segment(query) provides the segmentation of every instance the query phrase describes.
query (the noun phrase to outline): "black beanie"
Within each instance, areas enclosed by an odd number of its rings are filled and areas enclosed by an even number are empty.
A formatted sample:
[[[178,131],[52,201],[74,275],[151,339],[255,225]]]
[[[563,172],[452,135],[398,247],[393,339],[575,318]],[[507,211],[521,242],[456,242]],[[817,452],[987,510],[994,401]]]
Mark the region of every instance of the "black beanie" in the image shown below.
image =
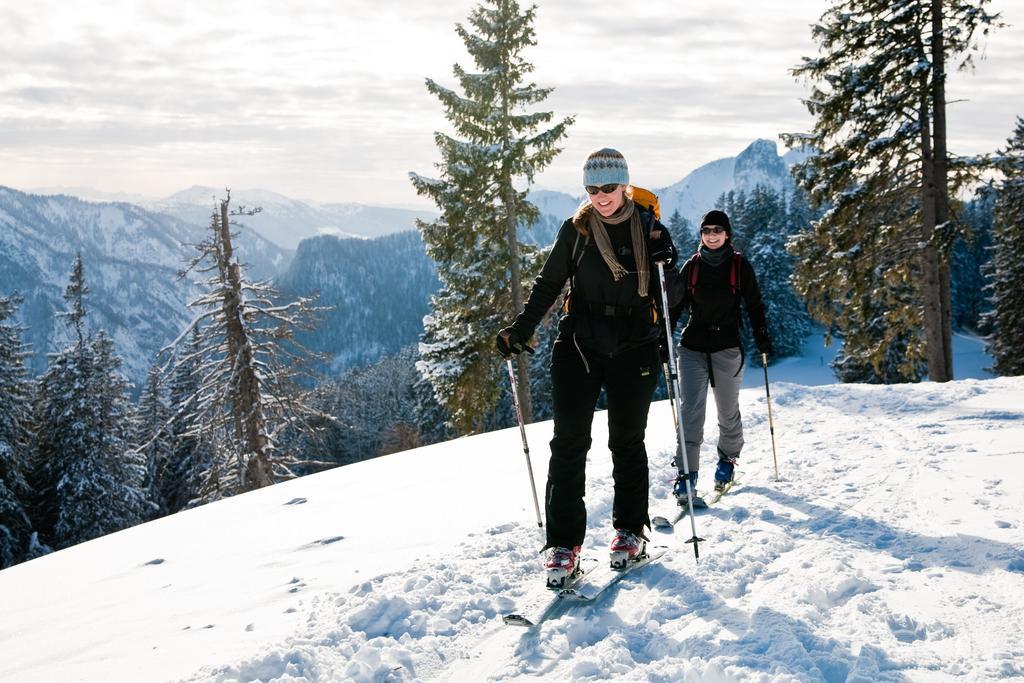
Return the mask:
[[[732,235],[732,229],[730,221],[726,213],[720,210],[711,210],[704,215],[700,223],[700,228],[709,225],[717,225],[725,228],[727,236],[731,239]]]

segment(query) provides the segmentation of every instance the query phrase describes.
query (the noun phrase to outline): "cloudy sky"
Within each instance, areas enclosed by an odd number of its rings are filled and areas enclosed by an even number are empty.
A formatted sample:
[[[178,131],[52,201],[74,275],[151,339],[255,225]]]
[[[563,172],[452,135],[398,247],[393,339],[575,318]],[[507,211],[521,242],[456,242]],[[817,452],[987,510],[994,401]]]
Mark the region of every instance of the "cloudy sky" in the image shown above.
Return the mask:
[[[474,7],[470,0],[429,3],[418,0],[305,0],[300,3],[229,0],[130,1],[0,0],[0,184],[20,188],[89,186],[103,191],[163,196],[195,184],[270,189],[298,198],[429,207],[409,186],[407,171],[431,174],[438,157],[431,135],[446,126],[439,103],[424,90],[425,76],[453,86],[452,63],[474,66],[453,29]],[[534,82],[556,90],[543,106],[561,116],[577,116],[564,152],[538,180],[540,186],[578,192],[581,161],[592,148],[614,145],[627,155],[635,182],[653,187],[669,185],[703,163],[736,154],[752,140],[810,128],[811,122],[799,100],[808,91],[787,72],[814,49],[808,26],[825,10],[825,0],[719,0],[649,0],[643,3],[598,2],[594,0],[538,0],[537,45],[526,53],[536,67]],[[990,6],[1013,25],[990,37],[974,74],[956,74],[950,84],[950,129],[953,150],[960,153],[985,152],[1003,144],[1021,113],[1021,70],[1024,65],[1024,2],[996,0]]]

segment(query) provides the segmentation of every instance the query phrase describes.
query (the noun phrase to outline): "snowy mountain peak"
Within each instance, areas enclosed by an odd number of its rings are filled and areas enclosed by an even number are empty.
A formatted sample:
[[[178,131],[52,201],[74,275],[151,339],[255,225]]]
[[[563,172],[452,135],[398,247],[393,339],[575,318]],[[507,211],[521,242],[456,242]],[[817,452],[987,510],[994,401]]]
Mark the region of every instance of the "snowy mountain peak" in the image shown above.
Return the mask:
[[[548,190],[535,190],[528,193],[528,200],[538,208],[541,214],[549,215],[564,219],[573,214],[580,205],[582,198],[572,196],[566,193]]]
[[[769,186],[777,190],[792,188],[786,160],[779,156],[776,142],[766,139],[757,139],[736,156],[716,160],[703,165],[691,172],[680,181],[667,187],[655,190],[661,200],[662,216],[666,221],[676,210],[692,224],[696,224],[702,215],[715,206],[722,194],[735,190],[750,191],[759,184]],[[794,163],[802,159],[794,152]]]
[[[745,149],[736,157],[734,169],[734,185],[737,190],[749,191],[760,185],[765,185],[777,190],[784,189],[790,182],[785,162],[778,154],[777,146],[774,141],[759,138]]]

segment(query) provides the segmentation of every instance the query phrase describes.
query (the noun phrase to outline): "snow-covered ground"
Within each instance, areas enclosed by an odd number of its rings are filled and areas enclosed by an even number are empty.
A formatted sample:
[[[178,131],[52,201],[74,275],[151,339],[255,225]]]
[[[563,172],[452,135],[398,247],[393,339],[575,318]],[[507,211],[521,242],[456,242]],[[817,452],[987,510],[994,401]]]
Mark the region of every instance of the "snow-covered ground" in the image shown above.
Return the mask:
[[[703,542],[699,564],[687,544],[689,524],[651,539],[672,549],[662,561],[631,574],[594,606],[567,608],[535,632],[503,626],[500,616],[511,611],[535,614],[545,599],[536,524],[518,429],[455,440],[326,472],[165,518],[0,572],[0,681],[389,681],[442,680],[867,681],[1024,680],[1024,377],[893,386],[793,384],[783,363],[770,369],[780,479],[775,481],[761,368],[747,374],[757,381],[740,393],[747,437],[737,489],[695,520]],[[612,486],[604,413],[597,414],[588,472],[586,555],[604,560],[609,539]],[[671,512],[669,458],[675,442],[669,404],[653,404],[648,435],[652,514]],[[542,488],[551,423],[528,427],[535,477]],[[714,451],[708,442],[699,489],[707,488]],[[709,409],[707,435],[714,437],[715,415]]]

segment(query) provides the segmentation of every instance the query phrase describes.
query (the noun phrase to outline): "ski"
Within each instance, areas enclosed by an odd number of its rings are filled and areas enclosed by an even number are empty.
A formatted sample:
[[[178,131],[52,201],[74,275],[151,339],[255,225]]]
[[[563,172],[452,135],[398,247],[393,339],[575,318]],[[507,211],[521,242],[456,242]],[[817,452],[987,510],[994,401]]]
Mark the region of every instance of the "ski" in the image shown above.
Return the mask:
[[[556,614],[561,607],[576,603],[591,603],[619,582],[632,571],[660,559],[669,549],[664,546],[650,547],[644,557],[627,565],[626,569],[612,570],[607,564],[603,571],[591,572],[597,560],[591,560],[594,564],[576,578],[571,586],[551,591],[554,595],[536,618],[531,620],[520,613],[505,614],[502,618],[504,625],[531,628],[535,628]],[[590,579],[596,575],[601,578],[600,582],[594,584]]]
[[[673,530],[675,525],[687,516],[689,512],[689,506],[680,506],[672,517],[668,518],[663,516],[656,516],[651,519],[653,530],[663,532],[669,532]]]
[[[731,491],[734,486],[738,483],[738,479],[734,475],[734,478],[726,484],[724,488],[719,491],[716,491],[714,496],[709,500],[705,499],[709,506],[717,503],[727,494]]]
[[[651,519],[652,527],[655,531],[667,533],[673,531],[675,526],[689,514],[690,510],[688,506],[681,506],[671,518],[663,516],[656,516]],[[717,503],[734,487],[738,480],[735,478],[726,485],[722,491],[716,491],[709,495],[704,497],[705,502],[709,507]],[[697,508],[700,510],[706,508]]]
[[[589,577],[587,581],[579,584],[562,595],[560,599],[582,603],[590,603],[594,602],[631,572],[661,559],[668,551],[668,546],[648,546],[647,551],[643,557],[627,565],[623,570],[613,570],[609,565],[603,570],[595,573]]]
[[[548,588],[547,592],[553,596],[537,618],[533,621],[519,613],[511,613],[502,616],[504,625],[526,627],[533,627],[549,618],[555,610],[562,602],[563,596],[569,593],[592,571],[597,567],[599,561],[595,558],[581,558],[578,572],[567,585],[561,588]]]

